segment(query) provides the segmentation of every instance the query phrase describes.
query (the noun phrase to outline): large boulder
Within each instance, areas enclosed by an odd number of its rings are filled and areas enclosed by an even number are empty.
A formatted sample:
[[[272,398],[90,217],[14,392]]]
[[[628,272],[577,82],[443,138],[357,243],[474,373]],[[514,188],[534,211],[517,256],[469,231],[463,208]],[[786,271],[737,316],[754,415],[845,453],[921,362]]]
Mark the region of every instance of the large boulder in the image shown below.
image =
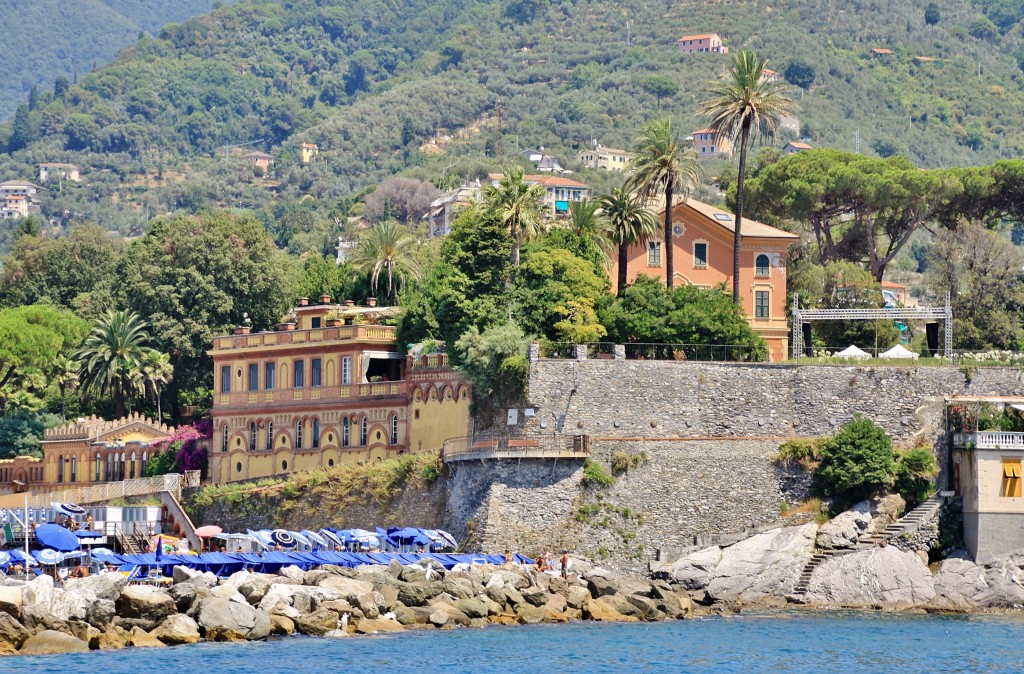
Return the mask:
[[[173,645],[197,643],[201,638],[197,622],[186,615],[177,614],[167,617],[151,634],[165,644]]]
[[[250,605],[258,605],[265,596],[272,586],[273,582],[271,578],[262,574],[254,574],[253,576],[237,586],[237,590],[246,600]]]
[[[423,606],[431,599],[439,595],[443,592],[443,586],[440,582],[430,583],[410,583],[398,581],[396,585],[398,592],[398,600],[407,606]]]
[[[207,640],[219,641],[264,640],[269,635],[270,627],[269,615],[264,611],[243,604],[214,597],[198,600],[195,611],[195,620],[204,633]]]
[[[96,640],[95,647],[100,650],[119,650],[127,647],[130,635],[130,633],[122,627],[118,625],[111,625],[108,629],[100,634]]]
[[[870,502],[864,501],[855,505],[849,510],[842,513],[820,527],[817,533],[816,541],[817,547],[824,549],[846,549],[854,547],[859,541],[860,536],[867,531],[872,519]]]
[[[163,647],[166,645],[160,639],[139,627],[135,627],[130,631],[127,645],[132,647],[141,648],[154,648]]]
[[[366,634],[387,633],[400,632],[404,631],[403,626],[398,622],[394,620],[380,619],[371,619],[367,618],[361,620],[356,624],[355,629],[358,634]]]
[[[0,655],[9,655],[18,651],[30,634],[28,630],[12,616],[7,613],[0,612]]]
[[[116,602],[117,612],[119,616],[127,618],[136,618],[158,623],[168,616],[177,612],[177,605],[168,592],[163,589],[145,585],[132,585],[125,588]]]
[[[0,586],[0,613],[5,613],[16,619],[20,619],[22,615],[24,598],[24,591],[22,586]]]
[[[962,554],[942,561],[935,579],[936,596],[931,605],[947,610],[969,610],[995,608],[1014,608],[1024,605],[1024,588],[1021,583],[1024,575],[1021,565],[1024,560],[1016,558],[999,559],[985,566],[977,565]]]
[[[176,606],[179,613],[186,613],[190,612],[195,603],[200,599],[211,596],[210,589],[186,582],[181,584],[175,585],[170,588],[169,593]]]
[[[212,588],[209,591],[212,596],[227,600],[245,604],[249,604],[246,597],[239,593],[235,587],[225,585]]]
[[[475,618],[485,618],[492,612],[488,604],[484,601],[480,599],[471,597],[456,600],[455,607],[472,619]]]
[[[107,628],[111,623],[116,614],[116,602],[108,599],[96,599],[90,606],[85,617],[85,621],[98,629],[103,630]]]
[[[76,652],[86,652],[90,649],[87,643],[71,635],[51,630],[44,630],[25,640],[19,652],[22,655],[41,655],[60,654]]]
[[[297,632],[310,636],[323,636],[338,629],[339,614],[332,610],[322,608],[310,614],[301,616],[294,619],[295,627]]]
[[[282,577],[301,582],[304,582],[305,573],[300,567],[293,565],[281,567],[278,573]]]
[[[831,558],[814,569],[805,597],[808,603],[857,607],[866,606],[901,609],[923,606],[935,598],[934,580],[928,568],[914,552],[903,552],[892,546],[874,548]]]
[[[717,546],[712,546],[682,557],[669,567],[668,571],[671,578],[688,590],[704,590],[713,578],[715,570],[722,558],[722,549]]]
[[[65,581],[65,589],[84,596],[91,600],[98,599],[116,601],[122,593],[127,585],[127,577],[120,573],[102,573],[79,579],[70,579]]]
[[[318,587],[335,591],[339,597],[344,598],[371,593],[374,588],[373,583],[363,580],[359,580],[338,575],[331,575],[324,578],[318,583]]]
[[[589,599],[585,602],[582,610],[582,614],[585,619],[590,620],[608,622],[614,622],[635,621],[638,619],[631,617],[627,617],[613,608],[603,599]]]
[[[289,617],[277,614],[270,614],[271,628],[271,634],[278,635],[290,635],[295,633],[295,622]]]
[[[782,598],[792,592],[803,568],[812,556],[817,525],[812,523],[803,526],[774,529],[754,536],[722,550],[722,559],[715,568],[714,576],[706,588],[707,595],[714,601],[738,601],[746,603],[755,603],[768,597]]]

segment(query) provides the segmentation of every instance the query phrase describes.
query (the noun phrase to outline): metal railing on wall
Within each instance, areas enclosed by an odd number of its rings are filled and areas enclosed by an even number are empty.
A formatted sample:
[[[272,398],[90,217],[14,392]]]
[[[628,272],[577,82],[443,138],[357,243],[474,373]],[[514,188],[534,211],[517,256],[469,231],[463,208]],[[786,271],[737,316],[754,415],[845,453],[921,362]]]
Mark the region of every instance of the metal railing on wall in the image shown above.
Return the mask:
[[[498,436],[467,436],[448,439],[443,443],[443,460],[447,462],[483,459],[561,458],[585,458],[590,456],[590,437],[586,435],[553,434],[548,435]]]
[[[688,344],[658,343],[628,343],[621,345],[605,342],[581,344],[562,342],[540,342],[538,352],[539,358],[558,359],[613,359],[715,362],[767,362],[768,356],[766,348],[752,345]]]
[[[191,474],[186,476],[176,473],[171,473],[151,477],[95,484],[32,495],[29,500],[29,508],[46,508],[53,502],[62,502],[80,504],[94,503],[135,496],[140,496],[162,492],[168,492],[178,498],[185,483],[193,482],[187,486],[198,486],[199,480],[197,475]]]

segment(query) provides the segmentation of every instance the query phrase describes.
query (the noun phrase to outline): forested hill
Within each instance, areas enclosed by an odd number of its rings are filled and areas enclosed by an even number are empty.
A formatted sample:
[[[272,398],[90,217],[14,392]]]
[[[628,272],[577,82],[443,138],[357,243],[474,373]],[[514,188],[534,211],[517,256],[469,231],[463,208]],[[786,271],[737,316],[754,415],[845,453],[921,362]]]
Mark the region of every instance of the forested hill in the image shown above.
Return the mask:
[[[83,74],[89,72],[95,64],[102,65],[110,61],[120,49],[135,42],[140,31],[155,32],[166,23],[184,20],[210,10],[215,0],[47,0],[2,0],[0,6],[5,27],[3,39],[0,43],[0,59],[5,65],[5,78],[0,83],[0,119],[13,113],[17,104],[24,101],[33,85],[51,87],[55,78],[62,75],[72,81],[75,72]]]
[[[472,168],[497,161],[497,104],[503,101],[503,152],[541,146],[567,163],[592,139],[611,147],[629,146],[639,124],[669,114],[687,131],[707,124],[695,113],[704,85],[724,72],[727,55],[678,53],[677,40],[686,33],[720,32],[731,50],[756,49],[796,86],[801,131],[813,144],[882,155],[904,153],[920,166],[979,164],[1024,154],[1024,109],[1020,9],[1008,0],[889,1],[885,0],[672,1],[626,0],[290,0],[286,2],[239,1],[142,39],[69,89],[47,90],[1,131],[0,179],[29,177],[39,161],[72,161],[85,169],[85,183],[48,196],[47,211],[123,229],[141,225],[146,214],[177,208],[196,209],[212,204],[259,208],[275,197],[341,200],[395,172],[422,166],[421,177],[463,176]],[[275,163],[265,181],[240,166],[237,156],[251,148],[274,153]],[[309,140],[320,145],[320,156],[308,166],[300,164],[299,145]],[[75,29],[64,34],[85,39],[87,34]],[[892,51],[873,57],[872,48]]]

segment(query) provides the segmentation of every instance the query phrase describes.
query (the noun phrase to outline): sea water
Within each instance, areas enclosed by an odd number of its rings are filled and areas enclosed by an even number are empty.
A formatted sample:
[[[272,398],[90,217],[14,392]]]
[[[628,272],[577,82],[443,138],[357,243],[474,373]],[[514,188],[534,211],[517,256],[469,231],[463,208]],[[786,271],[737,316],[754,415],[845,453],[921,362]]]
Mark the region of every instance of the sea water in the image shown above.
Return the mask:
[[[782,611],[672,622],[620,624],[583,623],[411,632],[397,635],[327,639],[284,637],[257,644],[205,644],[159,649],[133,649],[68,655],[0,658],[0,671],[129,674],[157,672],[295,674],[327,672],[435,672],[485,674],[565,672],[784,672],[788,673],[857,672],[1024,672],[1024,616],[941,616],[846,612]]]

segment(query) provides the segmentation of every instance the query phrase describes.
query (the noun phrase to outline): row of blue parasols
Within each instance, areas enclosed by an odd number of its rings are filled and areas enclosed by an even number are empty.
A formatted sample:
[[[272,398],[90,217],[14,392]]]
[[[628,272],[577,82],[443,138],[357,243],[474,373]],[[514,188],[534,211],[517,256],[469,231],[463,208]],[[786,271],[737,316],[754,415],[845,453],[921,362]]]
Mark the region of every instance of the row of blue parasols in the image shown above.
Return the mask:
[[[442,530],[405,527],[394,527],[389,529],[377,528],[373,531],[362,529],[337,529],[328,527],[316,532],[310,530],[292,531],[282,529],[253,531],[247,529],[247,536],[265,550],[278,546],[287,549],[302,547],[312,550],[340,548],[374,548],[399,550],[411,547],[421,547],[434,551],[448,548],[455,549],[459,544],[451,534]],[[237,533],[218,536],[231,541]]]

